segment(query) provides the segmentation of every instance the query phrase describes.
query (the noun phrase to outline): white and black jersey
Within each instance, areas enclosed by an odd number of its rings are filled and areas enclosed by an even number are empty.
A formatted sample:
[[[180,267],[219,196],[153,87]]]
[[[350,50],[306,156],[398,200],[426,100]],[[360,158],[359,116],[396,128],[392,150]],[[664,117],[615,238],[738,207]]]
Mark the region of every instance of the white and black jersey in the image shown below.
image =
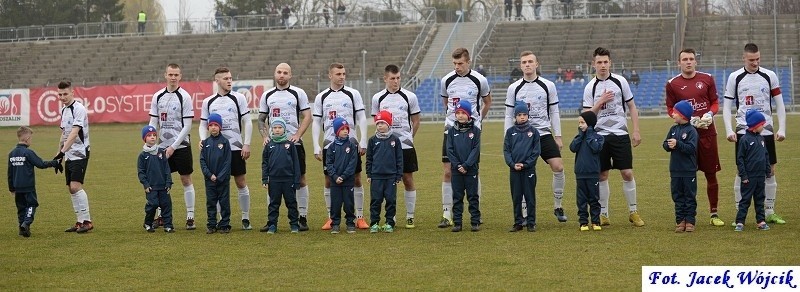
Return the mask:
[[[745,118],[746,112],[751,109],[762,112],[766,119],[766,123],[761,135],[773,135],[775,132],[772,115],[772,98],[781,96],[781,93],[778,76],[772,71],[764,68],[759,68],[756,72],[752,73],[747,72],[743,67],[739,70],[732,72],[727,80],[724,96],[725,98],[733,101],[736,105],[736,133],[744,135],[747,128],[747,124]]]
[[[62,131],[61,141],[66,141],[66,140],[74,127],[78,127],[78,132],[77,137],[72,145],[65,153],[66,161],[72,161],[88,158],[87,154],[90,148],[89,131],[89,123],[87,111],[84,105],[77,100],[73,100],[71,104],[62,108],[61,111],[61,122],[60,127]]]
[[[505,104],[506,108],[506,117],[514,121],[515,117],[514,112],[515,102],[522,101],[528,106],[529,123],[536,128],[541,136],[555,134],[555,136],[561,136],[561,131],[559,119],[559,100],[555,84],[539,75],[536,79],[529,81],[524,79],[520,79],[508,86]]]
[[[586,109],[592,108],[605,90],[612,92],[614,96],[613,100],[604,104],[601,108],[597,115],[598,120],[595,128],[598,134],[603,135],[628,135],[627,120],[626,115],[627,107],[626,103],[633,101],[634,98],[628,82],[623,76],[611,73],[607,79],[601,80],[595,77],[586,85],[583,98],[583,107]]]
[[[342,89],[338,90],[326,89],[317,95],[314,102],[313,116],[321,118],[323,122],[324,137],[323,142],[323,148],[327,149],[330,143],[335,140],[335,136],[332,125],[334,119],[340,117],[344,119],[351,125],[349,135],[352,138],[356,138],[356,122],[355,117],[357,112],[365,110],[363,101],[360,93],[356,90],[345,85]]]
[[[385,89],[373,95],[371,103],[371,112],[374,117],[380,110],[386,110],[392,113],[393,120],[392,123],[393,132],[401,140],[402,149],[409,149],[414,148],[413,141],[413,131],[411,123],[411,116],[417,115],[421,112],[416,94],[405,89],[400,88],[397,92],[390,92]]]
[[[243,128],[241,122],[241,118],[249,114],[248,104],[245,96],[240,93],[232,91],[225,95],[221,95],[217,94],[210,96],[203,100],[201,111],[201,120],[207,121],[210,114],[215,113],[219,114],[222,119],[222,135],[229,140],[232,151],[236,151],[241,150],[244,145],[242,132]]]
[[[453,71],[444,76],[441,80],[441,98],[447,98],[447,108],[445,124],[446,128],[452,127],[455,123],[455,106],[462,100],[468,100],[472,105],[472,116],[475,126],[481,128],[481,119],[482,99],[490,94],[490,88],[487,80],[483,75],[471,69],[466,75],[460,76]]]
[[[194,113],[193,104],[190,93],[179,87],[171,93],[167,88],[160,90],[153,95],[150,112],[149,113],[150,117],[157,118],[158,122],[157,126],[159,130],[159,148],[166,148],[171,146],[175,149],[185,148],[190,146],[190,139],[187,131],[183,137],[180,136],[184,128],[192,126],[184,124],[184,119],[194,119]]]
[[[273,119],[280,117],[286,122],[286,134],[290,137],[296,134],[299,129],[301,122],[301,112],[305,111],[310,109],[308,98],[304,90],[295,86],[290,86],[284,90],[275,87],[263,93],[259,102],[259,113],[267,115],[266,124],[268,128]]]

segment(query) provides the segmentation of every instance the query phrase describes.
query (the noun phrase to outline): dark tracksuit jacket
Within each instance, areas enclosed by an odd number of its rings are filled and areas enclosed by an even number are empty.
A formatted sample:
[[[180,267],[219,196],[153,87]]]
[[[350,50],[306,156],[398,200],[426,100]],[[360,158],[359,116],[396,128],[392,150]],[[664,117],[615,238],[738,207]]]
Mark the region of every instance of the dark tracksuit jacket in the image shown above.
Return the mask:
[[[699,136],[695,128],[688,123],[683,124],[677,124],[671,127],[662,145],[665,150],[670,153],[670,164],[671,188],[672,198],[675,205],[676,224],[680,224],[683,220],[688,223],[695,224],[697,203],[696,199],[697,189],[696,173],[698,168],[697,159],[697,148]],[[667,139],[676,139],[677,143],[675,149],[670,149],[667,143]]]
[[[400,139],[396,136],[392,135],[386,138],[380,138],[376,135],[369,139],[366,156],[366,171],[367,177],[371,179],[370,192],[371,192],[370,207],[370,225],[378,224],[380,220],[380,213],[381,205],[386,199],[385,212],[386,223],[393,227],[395,226],[394,218],[396,214],[397,196],[397,183],[402,179],[403,165],[403,153]]]
[[[156,154],[151,154],[144,151],[140,152],[137,162],[138,177],[145,190],[146,199],[144,225],[152,226],[157,208],[161,208],[161,216],[164,221],[164,228],[173,228],[172,215],[172,203],[170,195],[167,190],[171,188],[173,183],[171,177],[171,172],[165,150],[157,148]],[[150,192],[146,191],[147,188],[151,188]]]
[[[44,161],[32,150],[25,144],[17,144],[15,148],[9,153],[8,172],[8,185],[9,191],[15,193],[15,201],[17,209],[18,221],[20,225],[25,222],[29,225],[33,223],[35,210],[39,206],[35,186],[35,176],[34,167],[42,169],[55,166],[59,164],[57,160],[49,161]]]
[[[359,154],[358,153],[359,149],[358,145],[348,138],[341,139],[337,137],[335,141],[331,143],[326,151],[326,156],[325,167],[331,181],[330,195],[331,197],[331,206],[330,217],[332,221],[332,225],[335,230],[341,224],[341,217],[342,207],[344,207],[346,224],[349,227],[355,226],[354,188],[355,178],[355,172]],[[336,184],[336,179],[340,177],[344,180],[341,184]]]
[[[765,221],[764,205],[765,195],[765,179],[771,173],[771,168],[768,155],[763,136],[747,129],[746,134],[739,139],[739,144],[736,160],[738,172],[742,181],[741,186],[741,193],[742,197],[739,203],[739,207],[736,220],[737,223],[744,223],[752,199],[755,211],[756,223]],[[748,183],[743,182],[748,179]]]
[[[222,134],[216,136],[210,135],[207,139],[203,141],[200,156],[200,162],[201,170],[205,179],[206,191],[206,204],[208,217],[207,228],[230,228],[230,190],[231,150],[229,142]],[[217,211],[216,206],[219,202],[221,209],[221,220],[217,223]],[[211,180],[211,175],[216,175],[216,182]]]
[[[277,225],[281,203],[281,199],[285,199],[289,222],[291,227],[299,227],[298,222],[299,214],[296,197],[296,190],[300,185],[300,179],[301,173],[297,150],[294,144],[288,140],[281,142],[276,142],[272,139],[264,148],[262,152],[262,185],[268,185],[268,226]]]
[[[527,123],[521,126],[516,124],[506,130],[503,149],[505,162],[510,167],[510,184],[514,221],[514,225],[535,225],[535,211],[536,207],[535,190],[537,181],[536,172],[536,162],[541,153],[541,149],[540,136],[537,129]],[[523,196],[525,200],[527,209],[527,223],[522,213],[522,204]],[[523,163],[522,170],[516,170],[513,166],[517,163]]]
[[[478,182],[480,147],[480,141],[481,131],[471,121],[466,125],[456,125],[447,130],[447,155],[451,164],[451,182],[453,193],[453,220],[455,225],[461,225],[464,206],[464,201],[465,192],[469,203],[469,211],[471,216],[470,220],[472,225],[480,224],[480,214],[478,194]],[[459,166],[463,166],[466,171],[465,175],[458,171]]]
[[[599,175],[601,170],[599,154],[602,150],[604,142],[604,136],[597,134],[593,127],[588,127],[586,132],[580,131],[575,137],[569,146],[571,151],[576,154],[575,159],[574,170],[577,185],[576,200],[579,218],[579,224],[589,224],[589,218],[592,224],[601,224],[599,219],[601,207],[599,201]]]

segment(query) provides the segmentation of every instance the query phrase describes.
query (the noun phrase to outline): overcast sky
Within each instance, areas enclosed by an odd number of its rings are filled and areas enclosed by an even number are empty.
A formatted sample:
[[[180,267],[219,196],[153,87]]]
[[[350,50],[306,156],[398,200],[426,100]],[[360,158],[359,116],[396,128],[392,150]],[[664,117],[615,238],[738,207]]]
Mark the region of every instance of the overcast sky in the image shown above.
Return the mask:
[[[190,19],[204,19],[213,18],[213,0],[159,0],[164,10],[164,14],[167,21],[179,19],[179,8],[182,2],[187,7],[185,11],[187,12],[186,17]]]

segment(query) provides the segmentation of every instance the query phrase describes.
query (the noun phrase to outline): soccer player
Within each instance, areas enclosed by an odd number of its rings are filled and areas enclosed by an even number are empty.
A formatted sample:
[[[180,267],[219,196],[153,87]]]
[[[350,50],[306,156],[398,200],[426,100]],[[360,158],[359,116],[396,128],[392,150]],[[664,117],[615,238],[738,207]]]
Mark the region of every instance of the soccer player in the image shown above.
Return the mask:
[[[507,92],[504,128],[506,130],[514,125],[515,117],[514,109],[516,101],[521,101],[525,103],[528,109],[528,122],[538,130],[540,137],[541,157],[550,167],[553,174],[552,184],[554,200],[554,214],[559,222],[566,222],[567,218],[562,207],[562,201],[565,182],[564,169],[560,151],[563,146],[561,135],[561,131],[558,94],[554,83],[536,74],[539,64],[537,58],[531,51],[523,51],[520,55],[520,66],[524,77],[509,85]],[[522,214],[527,215],[524,197]]]
[[[74,92],[70,81],[61,81],[58,85],[58,96],[64,106],[61,110],[61,122],[60,126],[62,133],[59,143],[59,151],[54,160],[61,160],[66,158],[65,171],[66,183],[70,192],[74,212],[77,219],[75,225],[65,230],[67,232],[85,233],[93,229],[93,225],[90,214],[88,196],[83,187],[86,172],[90,155],[89,124],[87,111],[84,105],[74,98]]]
[[[392,131],[401,141],[403,156],[403,174],[402,179],[405,190],[404,194],[406,209],[406,228],[415,228],[414,222],[416,198],[416,191],[414,183],[413,173],[419,170],[416,152],[414,146],[413,139],[420,126],[420,109],[417,96],[412,92],[400,87],[401,77],[398,66],[391,64],[385,67],[383,79],[386,84],[385,89],[373,95],[371,112],[374,117],[381,110],[389,111],[393,115]]]
[[[300,165],[300,187],[297,191],[297,205],[299,213],[299,231],[305,231],[309,230],[307,223],[308,201],[309,196],[306,178],[306,156],[302,138],[312,121],[308,98],[304,90],[290,84],[292,77],[291,67],[286,63],[281,63],[275,67],[274,75],[275,87],[263,93],[259,102],[259,115],[258,119],[259,131],[263,139],[264,147],[269,142],[270,136],[269,126],[274,119],[281,118],[286,122],[285,130],[289,141],[295,145]]]
[[[195,191],[191,176],[193,172],[193,159],[189,135],[194,117],[194,108],[191,95],[179,85],[181,78],[181,67],[177,64],[172,63],[167,65],[164,77],[167,82],[167,86],[153,94],[150,112],[150,118],[149,125],[155,127],[159,136],[159,148],[164,149],[172,172],[178,172],[183,187],[186,210],[186,230],[192,230],[196,229],[194,217],[195,205]]]
[[[225,67],[220,67],[215,70],[214,76],[218,89],[217,93],[204,99],[202,105],[199,132],[202,148],[202,140],[208,137],[208,118],[211,113],[218,113],[222,118],[222,134],[229,141],[232,153],[231,160],[231,174],[234,178],[238,191],[239,204],[242,212],[242,223],[244,231],[253,229],[249,220],[250,194],[246,181],[246,161],[250,156],[250,147],[252,128],[246,97],[240,93],[231,91],[232,87],[232,75],[229,69]]]
[[[319,93],[314,100],[312,132],[315,159],[326,162],[322,149],[327,149],[336,138],[332,125],[334,120],[338,117],[345,119],[348,124],[358,128],[358,136],[355,131],[349,131],[350,139],[357,139],[359,147],[359,153],[354,185],[354,196],[357,220],[355,225],[360,229],[368,229],[369,227],[363,217],[363,201],[364,193],[361,180],[362,165],[361,156],[365,155],[368,141],[366,115],[363,101],[359,91],[344,85],[346,78],[346,69],[342,63],[332,63],[329,68],[330,87]],[[331,182],[328,173],[324,170],[326,178],[324,192],[325,202],[330,214],[331,203],[330,198],[330,188]],[[330,217],[322,227],[323,230],[330,230],[332,221]],[[318,139],[321,130],[324,131],[323,144],[321,148]]]
[[[712,116],[717,114],[719,110],[717,91],[714,79],[710,74],[698,71],[695,51],[690,48],[682,50],[679,55],[678,64],[681,70],[680,74],[670,79],[666,84],[666,104],[669,116],[673,114],[675,104],[682,100],[688,101],[694,109],[692,117],[710,116],[709,124],[693,122],[699,136],[697,147],[697,159],[698,169],[704,173],[707,183],[707,193],[710,211],[710,224],[714,226],[723,226],[724,222],[718,217],[718,198],[719,188],[716,173],[721,170],[719,159],[716,128]]]
[[[453,206],[453,193],[451,181],[451,165],[446,153],[447,137],[447,132],[455,123],[455,109],[461,100],[469,101],[472,106],[471,116],[476,127],[481,128],[482,119],[488,112],[492,99],[487,79],[479,73],[470,69],[470,58],[469,51],[465,48],[456,48],[451,55],[455,70],[447,74],[441,79],[441,95],[444,105],[447,109],[444,129],[442,153],[443,170],[442,195],[443,217],[438,226],[440,228],[445,228],[454,224],[451,215],[451,210]]]
[[[609,225],[609,202],[610,192],[608,180],[610,169],[619,169],[623,182],[623,190],[629,209],[629,221],[638,227],[646,225],[638,213],[636,195],[636,185],[632,168],[633,164],[632,147],[638,146],[641,142],[639,127],[638,113],[630,87],[626,79],[622,76],[610,72],[611,62],[611,53],[607,48],[599,47],[593,51],[593,66],[597,75],[585,86],[583,100],[584,111],[593,111],[598,117],[596,128],[597,133],[603,136],[605,141],[600,156],[601,170],[599,184],[600,190],[599,194],[601,207],[601,225]],[[633,128],[629,136],[626,115],[629,111]]]
[[[745,117],[746,112],[751,109],[761,112],[766,118],[766,124],[761,134],[767,147],[772,176],[766,179],[765,186],[765,213],[767,223],[785,224],[786,223],[774,210],[777,188],[777,182],[775,174],[775,166],[777,162],[777,155],[775,149],[775,141],[781,142],[785,140],[786,115],[778,77],[774,72],[760,66],[760,53],[756,44],[749,43],[745,45],[743,55],[744,67],[731,73],[728,78],[724,95],[723,114],[726,131],[727,140],[731,142],[737,142],[745,133],[748,128]],[[741,199],[741,179],[737,174],[734,184],[735,203],[738,211],[738,204]],[[731,105],[736,103],[736,128],[734,133],[731,122]],[[780,128],[776,129],[772,116],[772,104],[774,100]],[[738,154],[738,142],[735,148]]]

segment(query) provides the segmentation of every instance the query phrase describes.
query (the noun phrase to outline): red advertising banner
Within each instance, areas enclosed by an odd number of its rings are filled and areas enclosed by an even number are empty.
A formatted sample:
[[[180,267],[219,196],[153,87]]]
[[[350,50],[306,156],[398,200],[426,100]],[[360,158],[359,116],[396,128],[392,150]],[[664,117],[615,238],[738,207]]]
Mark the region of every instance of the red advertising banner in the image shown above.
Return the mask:
[[[111,85],[88,87],[74,87],[76,99],[80,100],[87,108],[90,123],[121,123],[144,122],[149,121],[149,113],[153,94],[165,87],[165,83],[147,83],[145,84]],[[57,88],[53,87],[30,89],[30,125],[58,125],[60,121],[60,111],[63,106],[58,98]],[[180,86],[192,95],[195,112],[195,119],[199,119],[202,100],[212,94],[212,82],[181,82]]]

